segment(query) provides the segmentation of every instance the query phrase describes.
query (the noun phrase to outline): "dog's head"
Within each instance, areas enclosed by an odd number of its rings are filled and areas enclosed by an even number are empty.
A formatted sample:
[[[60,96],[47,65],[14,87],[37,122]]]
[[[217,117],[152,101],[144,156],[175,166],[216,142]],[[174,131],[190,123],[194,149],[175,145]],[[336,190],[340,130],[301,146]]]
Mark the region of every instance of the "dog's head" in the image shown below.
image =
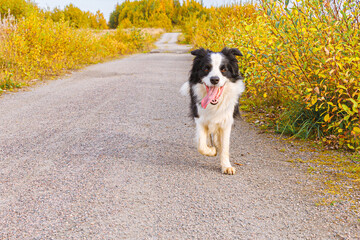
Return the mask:
[[[208,103],[210,103],[214,105],[218,103],[218,99],[219,99],[222,93],[223,89],[227,82],[235,82],[242,78],[239,74],[238,63],[236,56],[242,56],[241,52],[235,48],[225,48],[220,52],[214,52],[201,48],[191,52],[191,54],[195,56],[191,73],[190,82],[191,84],[195,84],[199,83],[205,85],[207,92],[207,96],[202,100],[202,105],[205,109]]]

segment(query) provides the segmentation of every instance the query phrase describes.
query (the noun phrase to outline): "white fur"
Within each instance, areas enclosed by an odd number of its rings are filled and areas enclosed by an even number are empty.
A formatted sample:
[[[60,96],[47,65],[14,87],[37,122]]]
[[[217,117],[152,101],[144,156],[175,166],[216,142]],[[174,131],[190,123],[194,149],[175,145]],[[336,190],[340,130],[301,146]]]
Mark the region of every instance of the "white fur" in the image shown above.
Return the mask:
[[[232,119],[234,108],[242,92],[244,92],[245,88],[244,82],[240,80],[235,83],[231,82],[227,80],[226,84],[225,84],[223,92],[219,99],[219,103],[215,105],[209,104],[206,109],[203,109],[200,104],[197,105],[198,109],[199,119],[205,124],[218,124],[224,122],[228,118],[228,114]],[[203,84],[196,84],[193,88],[194,92],[197,97],[198,103],[207,95],[206,88]]]
[[[235,83],[232,82],[226,79],[224,90],[219,99],[219,103],[215,105],[209,104],[206,109],[203,109],[200,104],[197,104],[199,118],[195,118],[196,126],[196,138],[198,150],[201,154],[209,156],[215,156],[219,151],[221,164],[222,172],[228,174],[234,174],[236,169],[231,166],[229,159],[229,150],[231,129],[234,121],[233,116],[234,108],[242,92],[244,92],[245,88],[243,81],[239,80]],[[199,101],[206,96],[206,87],[202,84],[196,84],[193,88],[195,94],[198,98]],[[216,148],[207,145],[207,140],[213,135],[213,142]]]
[[[220,87],[224,85],[228,79],[222,75],[220,68],[223,59],[223,55],[220,53],[214,53],[210,56],[212,68],[211,70],[207,76],[203,78],[203,82],[208,86],[212,86],[214,85],[210,82],[210,78],[216,76],[220,78],[219,83],[216,85]]]
[[[186,96],[190,95],[189,94],[190,87],[189,86],[189,82],[186,82],[181,86],[180,91],[181,95]]]

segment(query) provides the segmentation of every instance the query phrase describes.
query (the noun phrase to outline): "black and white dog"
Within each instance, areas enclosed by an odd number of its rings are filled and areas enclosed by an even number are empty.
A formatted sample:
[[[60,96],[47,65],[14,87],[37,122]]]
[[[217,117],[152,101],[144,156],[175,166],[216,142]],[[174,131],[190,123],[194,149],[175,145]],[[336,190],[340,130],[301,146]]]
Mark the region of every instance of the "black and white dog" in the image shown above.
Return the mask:
[[[190,53],[195,56],[190,74],[189,81],[184,84],[181,88],[182,95],[190,95],[191,99],[191,115],[194,119],[196,124],[196,141],[199,153],[208,156],[216,156],[218,151],[220,156],[222,172],[231,175],[235,174],[235,168],[232,167],[229,160],[229,154],[230,134],[234,119],[239,113],[238,104],[240,95],[245,89],[243,79],[239,73],[238,62],[235,56],[242,56],[241,52],[235,48],[225,48],[220,52],[214,52],[200,48]]]

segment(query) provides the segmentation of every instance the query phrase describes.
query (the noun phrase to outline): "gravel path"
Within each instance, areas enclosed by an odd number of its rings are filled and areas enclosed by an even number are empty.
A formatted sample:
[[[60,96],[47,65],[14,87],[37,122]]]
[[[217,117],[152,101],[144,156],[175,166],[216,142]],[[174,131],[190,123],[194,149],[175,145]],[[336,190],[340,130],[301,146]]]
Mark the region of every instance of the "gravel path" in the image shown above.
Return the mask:
[[[219,159],[206,157],[199,154],[194,146],[194,122],[187,116],[189,100],[178,93],[183,82],[187,80],[192,58],[191,54],[161,53],[135,55],[122,59],[91,66],[66,78],[48,82],[29,91],[4,95],[0,101],[0,239],[359,239],[360,228],[350,217],[329,206],[315,206],[316,197],[311,191],[315,186],[308,176],[287,162],[288,157],[278,150],[278,142],[265,134],[260,135],[244,121],[236,121],[232,134],[230,160],[243,165],[235,165],[237,172],[234,176],[223,175],[220,171]],[[176,51],[180,47],[168,42]],[[172,47],[168,46],[166,51],[173,52]]]

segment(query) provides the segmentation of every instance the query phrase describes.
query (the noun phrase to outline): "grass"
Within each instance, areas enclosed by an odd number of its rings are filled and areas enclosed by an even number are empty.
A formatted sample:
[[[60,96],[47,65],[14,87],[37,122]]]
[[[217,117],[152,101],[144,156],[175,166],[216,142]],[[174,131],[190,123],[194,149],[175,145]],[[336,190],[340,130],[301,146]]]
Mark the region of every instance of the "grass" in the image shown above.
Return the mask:
[[[321,145],[306,140],[284,139],[285,143],[291,143],[293,147],[290,162],[295,164],[314,177],[316,182],[320,182],[318,190],[322,196],[317,204],[335,205],[340,204],[347,206],[348,210],[355,213],[356,215],[360,213],[360,155],[355,153],[350,153],[346,151],[339,151],[329,150],[321,147]]]

